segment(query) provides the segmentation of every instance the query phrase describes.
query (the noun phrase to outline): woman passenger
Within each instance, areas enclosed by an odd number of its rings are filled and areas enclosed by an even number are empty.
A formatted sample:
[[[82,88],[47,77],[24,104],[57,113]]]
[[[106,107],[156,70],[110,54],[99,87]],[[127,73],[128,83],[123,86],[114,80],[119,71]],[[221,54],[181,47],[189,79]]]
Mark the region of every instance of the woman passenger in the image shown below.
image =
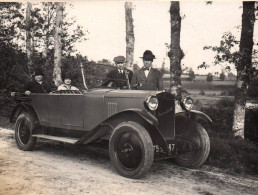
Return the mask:
[[[57,90],[79,90],[79,89],[71,85],[72,80],[72,76],[71,73],[65,73],[63,77],[63,81],[64,83],[59,86]]]

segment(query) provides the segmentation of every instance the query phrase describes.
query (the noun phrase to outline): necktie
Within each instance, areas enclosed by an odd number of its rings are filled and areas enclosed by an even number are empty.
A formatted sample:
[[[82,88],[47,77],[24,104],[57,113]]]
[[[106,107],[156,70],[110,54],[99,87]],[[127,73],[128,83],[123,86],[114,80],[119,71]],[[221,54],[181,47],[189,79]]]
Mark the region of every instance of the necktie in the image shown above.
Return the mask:
[[[144,72],[145,71],[149,71],[149,68],[147,67],[143,67]]]

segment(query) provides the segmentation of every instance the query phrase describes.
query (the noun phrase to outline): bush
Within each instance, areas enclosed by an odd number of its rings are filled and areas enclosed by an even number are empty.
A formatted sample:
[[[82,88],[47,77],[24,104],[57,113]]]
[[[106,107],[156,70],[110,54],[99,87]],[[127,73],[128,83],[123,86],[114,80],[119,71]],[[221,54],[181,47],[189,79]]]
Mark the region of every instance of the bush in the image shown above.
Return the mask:
[[[246,109],[245,126],[245,137],[251,140],[256,141],[258,142],[258,119],[257,121],[258,117],[258,110],[257,108],[255,109]]]
[[[245,173],[250,174],[258,174],[258,166],[257,168],[258,160],[257,156],[258,150],[258,145],[248,139],[244,140],[239,140],[233,139],[232,134],[233,112],[234,106],[234,100],[229,98],[223,98],[217,102],[216,107],[202,108],[201,110],[209,116],[213,121],[212,127],[212,131],[208,131],[210,138],[211,144],[211,148],[207,164],[225,169],[229,172]],[[258,108],[257,110],[247,111],[246,116],[246,120],[245,135],[247,138],[249,134],[253,138],[257,135],[258,123],[257,119],[258,115]]]
[[[212,82],[213,80],[213,75],[210,73],[208,73],[206,80],[208,82]]]
[[[220,75],[220,80],[223,81],[224,81],[226,77],[223,71]]]
[[[228,138],[229,139],[224,139],[211,137],[211,148],[209,157],[207,161],[207,164],[218,167],[227,169],[229,171],[227,172],[232,172],[248,174],[258,174],[258,157],[257,159],[258,147],[253,142],[246,140],[236,140]]]
[[[258,77],[256,77],[252,79],[250,83],[249,87],[247,91],[247,95],[250,97],[258,97]]]
[[[205,95],[205,91],[202,89],[199,94],[200,95]]]

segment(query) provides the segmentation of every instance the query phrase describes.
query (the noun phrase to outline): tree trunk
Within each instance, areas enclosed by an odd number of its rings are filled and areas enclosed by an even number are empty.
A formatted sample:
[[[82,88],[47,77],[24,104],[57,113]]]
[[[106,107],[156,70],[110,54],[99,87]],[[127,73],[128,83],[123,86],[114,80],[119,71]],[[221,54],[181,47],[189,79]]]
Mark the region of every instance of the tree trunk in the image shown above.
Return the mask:
[[[56,9],[56,15],[55,28],[55,32],[54,39],[55,37],[54,44],[54,50],[55,48],[54,57],[54,65],[53,76],[53,80],[56,86],[58,86],[62,83],[61,72],[61,68],[62,50],[61,40],[62,32],[63,14],[63,5],[64,3],[59,2],[55,4],[57,5]]]
[[[252,60],[253,38],[253,34],[255,18],[255,2],[243,2],[242,26],[242,28],[240,43],[240,52],[241,56],[240,60],[236,66],[237,70],[236,91],[234,108],[233,121],[233,125],[232,129],[234,137],[239,137],[244,139],[244,132],[245,112],[246,98],[247,88],[249,84],[250,80],[250,75],[252,64]]]
[[[31,34],[31,14],[32,4],[28,2],[27,4],[26,13],[26,48],[28,63],[28,71],[31,76],[33,72],[33,63],[32,59],[33,47],[33,42]]]
[[[171,39],[170,50],[168,53],[168,55],[170,59],[170,90],[173,95],[178,99],[182,98],[181,97],[181,67],[182,51],[180,47],[180,37],[181,25],[180,6],[179,1],[171,1],[170,12],[171,32]]]
[[[127,68],[131,70],[133,70],[134,52],[134,41],[135,43],[134,32],[133,20],[132,13],[132,2],[125,2],[125,10],[126,28],[126,58]]]

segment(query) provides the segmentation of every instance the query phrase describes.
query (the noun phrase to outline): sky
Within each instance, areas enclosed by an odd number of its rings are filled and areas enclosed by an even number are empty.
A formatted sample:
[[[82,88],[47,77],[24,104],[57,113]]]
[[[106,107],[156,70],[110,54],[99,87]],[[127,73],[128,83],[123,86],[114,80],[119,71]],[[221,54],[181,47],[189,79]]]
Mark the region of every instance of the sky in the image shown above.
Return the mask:
[[[182,61],[183,66],[191,67],[196,73],[203,74],[210,72],[221,72],[219,65],[205,70],[198,70],[197,66],[205,62],[211,65],[214,60],[215,53],[207,50],[202,50],[205,45],[214,46],[219,45],[223,33],[230,31],[240,40],[240,29],[236,27],[241,26],[242,6],[242,1],[216,1],[211,5],[206,5],[204,1],[180,1],[180,13],[182,17],[181,30],[181,48],[186,55]],[[123,1],[86,1],[82,2],[73,2],[73,9],[68,12],[77,18],[77,23],[84,27],[90,33],[86,35],[87,40],[77,44],[76,47],[82,55],[86,55],[88,59],[96,61],[106,59],[113,61],[114,56],[122,55],[126,56],[125,25],[125,10]],[[169,11],[170,5],[170,1],[133,1],[133,11],[135,43],[134,54],[134,60],[140,66],[143,66],[141,57],[146,49],[151,50],[156,57],[153,63],[153,67],[160,68],[165,59],[165,67],[169,69],[169,59],[167,56],[167,50],[165,43],[170,44],[170,16]],[[257,38],[256,33],[258,30],[256,24],[253,38]]]

